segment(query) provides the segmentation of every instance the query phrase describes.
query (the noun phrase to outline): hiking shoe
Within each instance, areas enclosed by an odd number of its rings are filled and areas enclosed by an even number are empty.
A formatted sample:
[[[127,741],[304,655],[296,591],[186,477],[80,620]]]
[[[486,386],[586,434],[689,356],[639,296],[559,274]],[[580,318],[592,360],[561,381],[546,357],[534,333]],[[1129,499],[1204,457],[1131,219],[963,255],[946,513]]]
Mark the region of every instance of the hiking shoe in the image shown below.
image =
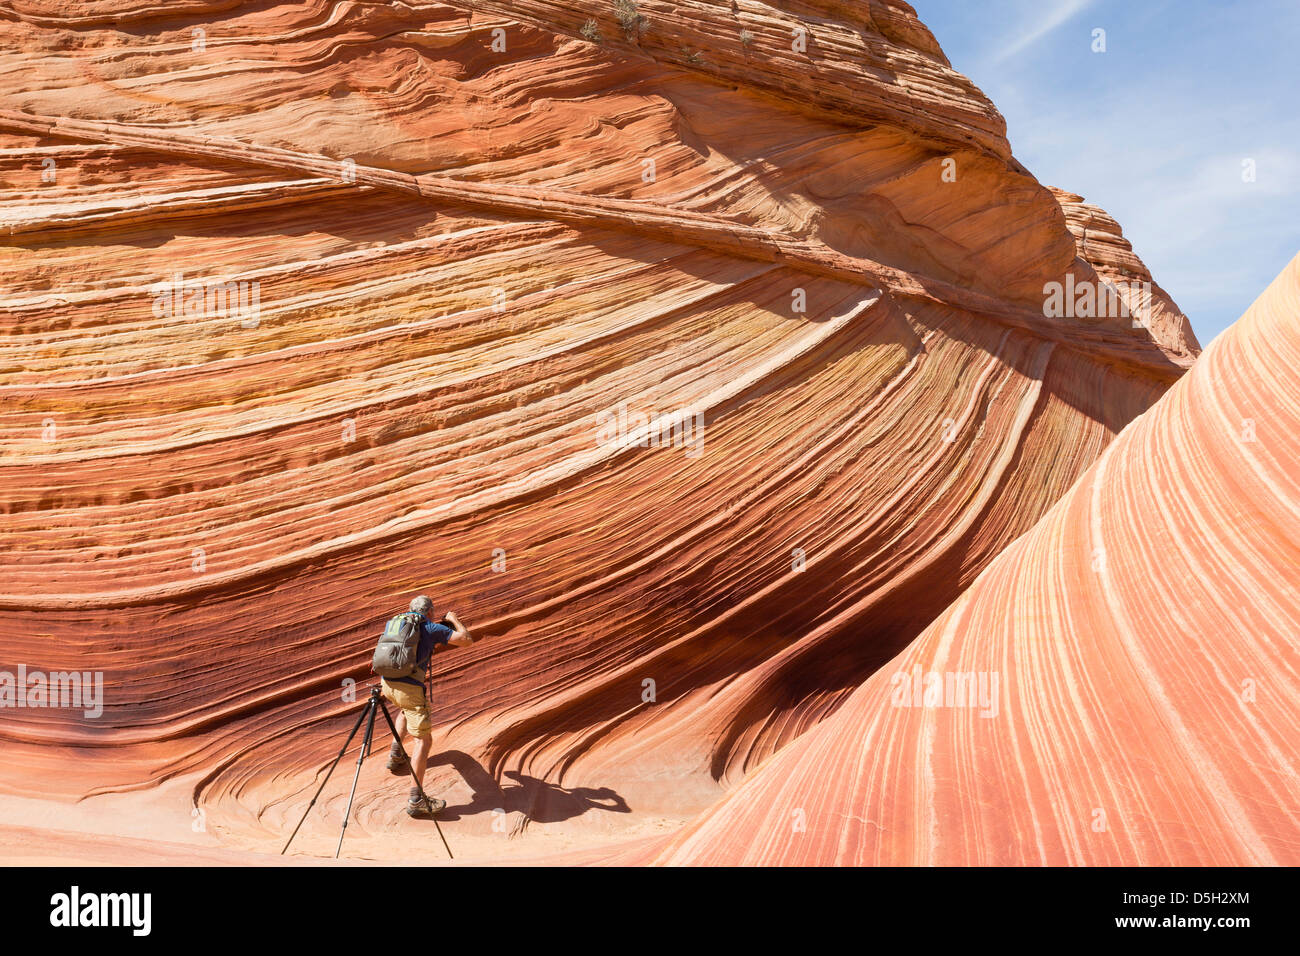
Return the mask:
[[[412,796],[408,801],[406,809],[407,814],[414,818],[428,818],[446,808],[446,802],[440,799],[423,796]]]
[[[407,775],[410,771],[410,764],[404,750],[399,750],[397,746],[393,744],[390,748],[389,758],[386,766],[390,773],[397,775]]]
[[[389,772],[395,775],[405,776],[410,773],[410,762],[400,757],[390,755],[389,759],[386,766]]]

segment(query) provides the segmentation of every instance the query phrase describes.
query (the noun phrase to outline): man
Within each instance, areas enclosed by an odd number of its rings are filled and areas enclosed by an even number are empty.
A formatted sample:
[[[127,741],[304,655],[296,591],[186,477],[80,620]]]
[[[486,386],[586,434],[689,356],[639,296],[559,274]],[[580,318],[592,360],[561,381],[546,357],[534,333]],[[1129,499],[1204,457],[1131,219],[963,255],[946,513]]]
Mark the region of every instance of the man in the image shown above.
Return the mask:
[[[445,808],[446,802],[440,799],[431,800],[421,793],[431,742],[430,713],[423,677],[435,648],[441,645],[464,647],[474,642],[471,634],[452,612],[448,611],[443,622],[433,621],[433,604],[429,596],[421,595],[411,600],[410,611],[423,616],[414,672],[408,677],[381,678],[382,695],[401,710],[395,722],[399,740],[409,731],[414,740],[412,762],[408,764],[397,740],[392,744],[387,768],[395,775],[409,775],[412,764],[419,787],[412,786],[406,810],[411,817],[427,817]]]

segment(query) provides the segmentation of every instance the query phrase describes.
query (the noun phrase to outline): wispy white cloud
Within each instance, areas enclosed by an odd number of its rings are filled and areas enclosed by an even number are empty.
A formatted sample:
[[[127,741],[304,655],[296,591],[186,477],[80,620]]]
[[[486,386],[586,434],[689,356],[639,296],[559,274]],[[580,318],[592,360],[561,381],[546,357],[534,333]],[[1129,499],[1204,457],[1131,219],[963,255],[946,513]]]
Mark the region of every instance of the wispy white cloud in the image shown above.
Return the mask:
[[[993,55],[989,61],[990,65],[996,65],[1012,57],[1041,40],[1092,5],[1096,0],[1058,0],[1057,4],[1043,17],[1035,21],[1027,23],[1017,35]]]

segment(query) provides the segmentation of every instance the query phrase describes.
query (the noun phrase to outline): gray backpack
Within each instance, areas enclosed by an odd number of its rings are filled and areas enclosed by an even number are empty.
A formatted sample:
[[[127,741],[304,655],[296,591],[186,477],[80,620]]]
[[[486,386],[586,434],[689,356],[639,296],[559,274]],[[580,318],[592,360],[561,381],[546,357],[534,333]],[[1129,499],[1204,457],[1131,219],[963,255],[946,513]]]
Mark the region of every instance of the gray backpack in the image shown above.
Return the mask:
[[[422,629],[423,615],[415,612],[404,612],[389,620],[376,648],[372,661],[372,671],[384,678],[396,678],[412,676],[418,669],[417,656]]]

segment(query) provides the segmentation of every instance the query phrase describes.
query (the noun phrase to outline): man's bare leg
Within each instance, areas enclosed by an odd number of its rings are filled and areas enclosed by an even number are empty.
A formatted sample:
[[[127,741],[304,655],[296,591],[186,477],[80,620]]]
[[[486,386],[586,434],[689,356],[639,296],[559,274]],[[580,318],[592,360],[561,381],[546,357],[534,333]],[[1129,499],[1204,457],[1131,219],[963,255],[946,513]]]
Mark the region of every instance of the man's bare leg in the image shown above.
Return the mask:
[[[407,723],[404,710],[399,712],[394,724],[394,728],[396,732],[396,736],[390,747],[388,768],[395,773],[403,773],[405,766],[409,764],[410,754],[406,751],[402,741],[407,729]]]
[[[421,738],[416,738],[412,758],[412,764],[416,778],[423,788],[423,781],[428,758],[431,747],[431,736]]]

